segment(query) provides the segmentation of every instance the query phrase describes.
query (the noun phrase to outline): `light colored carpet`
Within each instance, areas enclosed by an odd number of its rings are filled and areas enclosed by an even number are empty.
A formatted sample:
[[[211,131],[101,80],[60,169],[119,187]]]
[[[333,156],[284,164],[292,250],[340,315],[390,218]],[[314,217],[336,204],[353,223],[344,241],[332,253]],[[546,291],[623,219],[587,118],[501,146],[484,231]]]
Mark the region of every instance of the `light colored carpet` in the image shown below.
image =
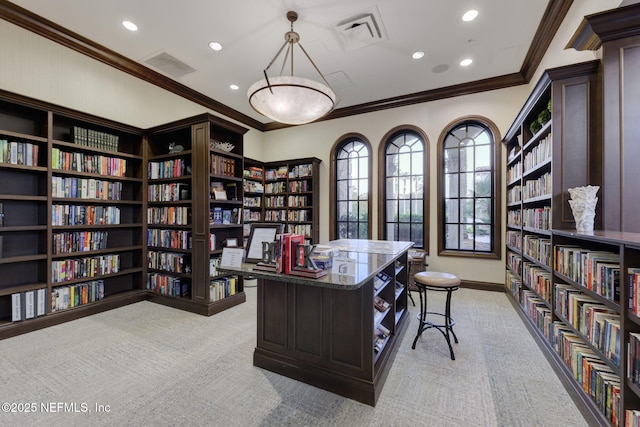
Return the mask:
[[[411,307],[410,323],[376,407],[371,407],[252,366],[252,354],[256,339],[256,288],[247,288],[247,303],[208,318],[147,302],[143,302],[20,336],[0,341],[0,402],[36,403],[36,413],[0,413],[0,426],[11,426],[304,426],[582,426],[586,423],[504,294],[465,289],[461,289],[454,294],[452,310],[460,343],[454,347],[457,361],[450,361],[445,339],[435,330],[426,331],[414,351],[411,347],[417,325],[416,308]],[[77,405],[78,412],[66,412],[58,404]],[[41,404],[63,411],[45,413]],[[96,405],[108,405],[109,411],[97,412]]]

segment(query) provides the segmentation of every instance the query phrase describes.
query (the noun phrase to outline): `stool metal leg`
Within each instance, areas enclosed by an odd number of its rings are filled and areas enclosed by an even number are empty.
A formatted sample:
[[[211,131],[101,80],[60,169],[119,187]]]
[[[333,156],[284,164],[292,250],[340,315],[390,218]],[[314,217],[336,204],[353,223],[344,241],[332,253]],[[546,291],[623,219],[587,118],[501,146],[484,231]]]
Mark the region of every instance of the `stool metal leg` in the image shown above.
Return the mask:
[[[416,344],[418,339],[426,328],[426,291],[421,286],[417,286],[419,294],[420,302],[420,312],[418,318],[419,319],[418,330],[412,345],[412,349],[415,349]],[[425,301],[423,301],[423,292],[425,292]]]

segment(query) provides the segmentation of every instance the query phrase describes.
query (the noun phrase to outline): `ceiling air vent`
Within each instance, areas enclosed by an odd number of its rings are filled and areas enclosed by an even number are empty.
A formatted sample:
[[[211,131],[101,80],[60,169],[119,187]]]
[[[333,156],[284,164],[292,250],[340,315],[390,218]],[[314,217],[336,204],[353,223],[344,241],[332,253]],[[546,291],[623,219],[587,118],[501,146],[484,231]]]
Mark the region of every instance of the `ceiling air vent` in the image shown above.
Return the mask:
[[[371,8],[355,15],[341,20],[336,26],[337,33],[343,44],[345,50],[354,50],[359,48],[377,43],[384,40],[388,40],[378,9],[375,6]]]
[[[182,62],[173,56],[165,52],[162,52],[153,56],[143,61],[147,64],[175,78],[178,78],[193,72],[197,70]]]

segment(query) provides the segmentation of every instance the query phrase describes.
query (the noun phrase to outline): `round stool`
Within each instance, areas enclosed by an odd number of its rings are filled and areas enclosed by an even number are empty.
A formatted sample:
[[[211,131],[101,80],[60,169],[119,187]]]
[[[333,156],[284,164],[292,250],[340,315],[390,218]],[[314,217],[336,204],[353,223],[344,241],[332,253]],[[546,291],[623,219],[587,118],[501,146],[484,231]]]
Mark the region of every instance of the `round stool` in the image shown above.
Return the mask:
[[[440,331],[446,339],[450,352],[451,359],[455,360],[453,349],[451,344],[450,333],[457,344],[458,340],[453,330],[455,322],[451,317],[451,298],[453,291],[459,289],[460,279],[452,274],[440,272],[430,272],[426,271],[417,273],[414,276],[415,285],[418,289],[420,298],[420,312],[418,315],[419,324],[417,333],[411,349],[415,349],[417,340],[426,329],[434,328]],[[433,312],[427,310],[427,291],[442,291],[447,292],[445,308],[445,313]],[[429,315],[434,316],[440,316],[444,317],[444,323],[435,323],[428,320]]]

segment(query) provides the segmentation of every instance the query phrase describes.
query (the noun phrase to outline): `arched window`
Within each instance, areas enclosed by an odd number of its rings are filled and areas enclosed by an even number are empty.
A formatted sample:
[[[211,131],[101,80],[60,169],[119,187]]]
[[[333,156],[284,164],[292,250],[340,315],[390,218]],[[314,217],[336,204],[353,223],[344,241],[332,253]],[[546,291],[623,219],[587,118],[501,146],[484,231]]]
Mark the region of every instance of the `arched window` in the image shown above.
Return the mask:
[[[439,248],[441,254],[499,257],[499,199],[498,195],[499,175],[499,149],[496,145],[497,128],[486,119],[472,118],[456,122],[448,127],[440,137],[439,192]]]
[[[382,226],[380,235],[383,240],[404,241],[414,241],[414,248],[428,249],[428,216],[427,139],[419,130],[413,127],[403,127],[392,131],[385,136],[384,142],[381,146],[384,150],[380,156],[382,163],[382,180],[381,187],[383,191],[381,215]]]
[[[333,185],[331,197],[331,225],[330,234],[332,239],[350,238],[355,239],[371,239],[371,222],[370,218],[371,204],[371,181],[370,177],[371,165],[370,144],[362,135],[352,134],[341,138],[334,146],[332,153],[331,181]]]

